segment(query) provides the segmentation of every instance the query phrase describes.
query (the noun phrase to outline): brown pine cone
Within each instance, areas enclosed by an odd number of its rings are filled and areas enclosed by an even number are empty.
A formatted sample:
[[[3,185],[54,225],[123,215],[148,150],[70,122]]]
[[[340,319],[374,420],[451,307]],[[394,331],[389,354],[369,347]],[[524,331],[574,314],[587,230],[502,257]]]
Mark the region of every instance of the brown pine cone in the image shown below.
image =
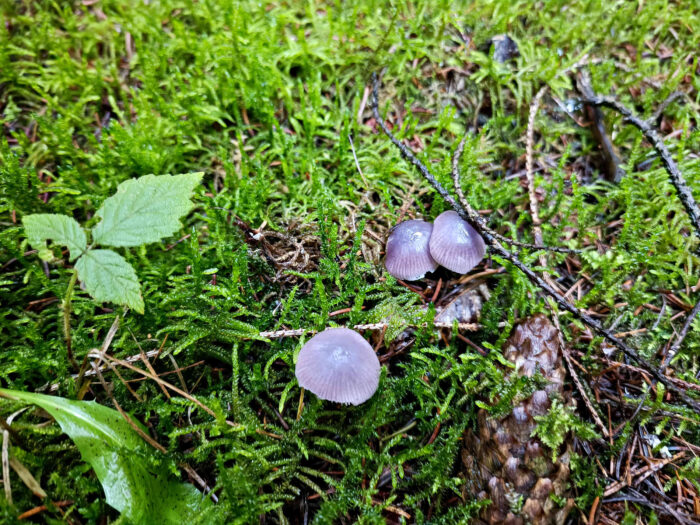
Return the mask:
[[[492,504],[482,509],[481,521],[489,524],[526,525],[563,524],[574,502],[568,496],[567,484],[569,475],[570,445],[563,445],[558,452],[556,461],[552,462],[552,453],[539,439],[530,435],[536,424],[533,416],[545,414],[550,406],[552,396],[557,395],[567,403],[571,402],[563,387],[565,372],[562,361],[557,330],[544,315],[538,314],[520,323],[506,342],[504,356],[515,364],[515,374],[533,376],[538,368],[549,382],[544,389],[535,391],[532,396],[517,404],[510,414],[498,419],[490,418],[485,410],[481,409],[478,414],[478,433],[467,430],[462,455],[466,476],[465,496],[491,500]],[[561,508],[551,497],[555,495],[566,500],[567,504]]]

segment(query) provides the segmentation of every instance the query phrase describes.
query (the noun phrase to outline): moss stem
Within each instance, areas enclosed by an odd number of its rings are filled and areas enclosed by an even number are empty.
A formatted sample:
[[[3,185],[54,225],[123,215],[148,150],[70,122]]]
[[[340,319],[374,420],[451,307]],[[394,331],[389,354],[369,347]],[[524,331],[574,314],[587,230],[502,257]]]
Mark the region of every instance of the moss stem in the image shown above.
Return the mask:
[[[71,304],[72,298],[73,290],[77,281],[77,272],[73,269],[73,273],[69,282],[64,299],[62,304],[64,333],[68,358],[71,364],[76,371],[79,370],[79,366],[75,360],[72,349],[72,341],[70,325]]]

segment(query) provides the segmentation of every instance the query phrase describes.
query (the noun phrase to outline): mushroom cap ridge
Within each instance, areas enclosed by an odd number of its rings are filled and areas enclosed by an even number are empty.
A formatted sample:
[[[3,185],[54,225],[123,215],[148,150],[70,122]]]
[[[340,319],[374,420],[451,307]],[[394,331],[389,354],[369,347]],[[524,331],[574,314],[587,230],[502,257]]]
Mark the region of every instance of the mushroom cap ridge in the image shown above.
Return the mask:
[[[429,240],[433,231],[433,224],[423,220],[409,220],[400,223],[392,230],[387,240],[386,247],[385,267],[390,274],[396,278],[410,281],[420,279],[427,273],[437,269],[438,263],[431,257],[429,247]]]
[[[380,372],[380,363],[370,344],[359,333],[346,328],[329,328],[311,338],[301,349],[298,356],[295,373],[300,386],[315,394],[322,399],[347,404],[358,405],[372,397],[378,387]]]
[[[477,231],[467,222],[462,219],[455,211],[450,210],[442,213],[434,221],[433,230],[429,243],[430,253],[434,260],[449,270],[463,274],[468,272],[481,261],[485,253],[485,243]]]

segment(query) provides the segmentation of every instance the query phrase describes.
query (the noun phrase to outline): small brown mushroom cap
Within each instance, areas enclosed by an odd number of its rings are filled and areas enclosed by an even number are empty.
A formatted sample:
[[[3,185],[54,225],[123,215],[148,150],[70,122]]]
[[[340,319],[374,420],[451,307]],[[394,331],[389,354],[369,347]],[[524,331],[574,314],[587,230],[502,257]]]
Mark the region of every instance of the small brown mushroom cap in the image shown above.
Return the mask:
[[[450,210],[439,215],[434,222],[432,234],[429,243],[430,254],[437,263],[452,271],[463,274],[468,272],[476,266],[482,259],[485,253],[485,243],[477,231],[454,211]]]
[[[422,220],[409,220],[400,223],[392,230],[386,244],[386,250],[385,265],[388,272],[396,278],[410,281],[420,279],[427,273],[436,270],[439,264],[430,256],[429,241],[434,226],[430,223]]]
[[[329,328],[310,339],[302,348],[298,356],[295,373],[300,386],[312,392],[322,399],[347,404],[358,405],[368,400],[377,391],[380,374],[380,363],[370,344],[359,333],[346,328]]]

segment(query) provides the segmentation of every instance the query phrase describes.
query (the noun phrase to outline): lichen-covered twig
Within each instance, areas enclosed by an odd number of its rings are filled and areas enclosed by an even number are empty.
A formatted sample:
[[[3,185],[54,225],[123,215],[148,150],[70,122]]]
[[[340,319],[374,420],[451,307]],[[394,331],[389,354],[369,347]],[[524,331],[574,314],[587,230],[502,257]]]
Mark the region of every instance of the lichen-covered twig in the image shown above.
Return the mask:
[[[526,176],[528,187],[529,205],[533,227],[533,234],[536,244],[543,244],[541,221],[539,213],[534,176],[534,133],[535,119],[539,106],[541,100],[547,89],[546,85],[538,90],[530,106],[526,138]],[[543,276],[544,280],[554,289],[558,289],[557,285],[552,279],[549,272],[544,271]],[[547,267],[547,260],[546,256],[543,252],[539,257],[539,262],[542,267]]]
[[[700,412],[700,404],[693,400],[681,389],[677,387],[655,367],[593,318],[570,303],[514,254],[504,247],[489,231],[484,219],[470,207],[469,212],[457,202],[413,152],[396,138],[387,127],[379,112],[378,99],[378,90],[379,84],[377,76],[373,74],[372,108],[376,120],[383,132],[399,150],[403,158],[407,160],[417,168],[421,174],[458,214],[472,225],[482,236],[494,254],[508,261],[525,274],[530,281],[555,300],[560,307],[571,313],[574,317],[590,327],[644,368],[655,378],[669,389],[677,394],[682,400],[696,411]],[[599,100],[592,100],[591,103],[603,103]]]
[[[271,339],[279,339],[289,337],[298,337],[307,334],[311,334],[317,331],[312,328],[303,328],[299,329],[286,329],[271,331],[263,331],[256,334],[256,338]],[[145,358],[151,358],[156,357],[162,353],[162,348],[158,349],[152,350],[123,358],[125,359],[115,361],[116,364],[129,364],[141,361]],[[379,331],[384,330],[389,326],[389,322],[377,322],[379,323],[360,324],[354,325],[352,329],[358,331],[370,330],[371,331]],[[481,329],[481,325],[477,323],[457,323],[456,327],[460,330],[475,332]],[[442,322],[436,321],[431,324],[432,328],[451,329],[455,327],[455,324],[451,322]],[[60,385],[57,383],[44,386],[53,392],[58,390]],[[93,369],[84,372],[82,377],[88,377],[95,376],[97,372]],[[88,353],[87,357],[94,357],[98,354],[104,354],[105,350],[96,350],[91,353]],[[111,367],[105,364],[99,366],[99,370],[103,371]],[[504,327],[507,323],[499,323],[499,327]],[[75,373],[72,377],[76,379],[80,376]],[[168,383],[158,383],[162,386]],[[150,375],[155,376],[154,372]]]
[[[542,244],[541,222],[538,209],[534,179],[534,122],[540,101],[546,90],[546,86],[543,86],[536,94],[530,106],[526,138],[526,175],[528,186],[529,205],[532,218],[535,243]]]

